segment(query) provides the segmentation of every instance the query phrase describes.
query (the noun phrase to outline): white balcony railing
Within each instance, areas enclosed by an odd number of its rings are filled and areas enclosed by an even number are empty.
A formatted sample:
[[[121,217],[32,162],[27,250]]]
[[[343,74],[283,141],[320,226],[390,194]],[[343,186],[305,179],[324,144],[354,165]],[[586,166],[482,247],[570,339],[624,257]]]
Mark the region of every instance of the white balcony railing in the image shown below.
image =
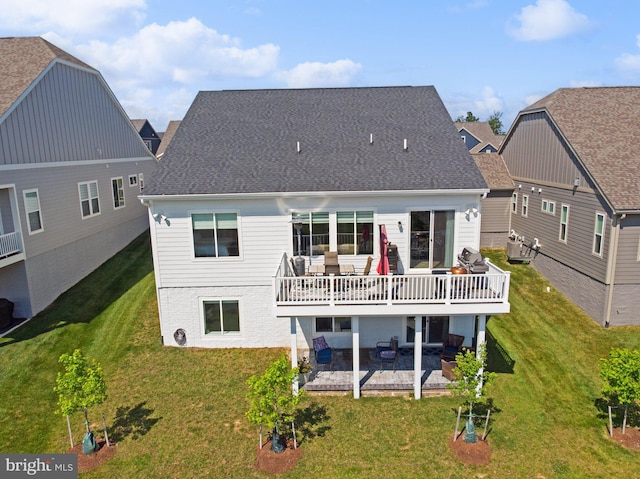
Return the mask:
[[[509,283],[509,274],[489,263],[489,272],[481,274],[420,274],[385,276],[312,276],[296,277],[284,255],[274,279],[275,306],[331,305],[412,304],[449,304],[508,303]]]
[[[2,258],[18,253],[22,252],[20,232],[12,232],[4,235],[0,235],[0,258]]]

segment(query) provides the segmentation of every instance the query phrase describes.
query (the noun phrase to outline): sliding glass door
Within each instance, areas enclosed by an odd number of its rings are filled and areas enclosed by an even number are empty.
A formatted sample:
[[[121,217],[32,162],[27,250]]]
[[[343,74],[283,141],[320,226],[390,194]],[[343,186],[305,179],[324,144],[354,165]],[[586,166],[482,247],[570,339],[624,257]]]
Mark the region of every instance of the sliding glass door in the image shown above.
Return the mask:
[[[453,209],[445,211],[411,211],[410,263],[410,268],[448,268],[453,266],[453,252],[455,217]]]

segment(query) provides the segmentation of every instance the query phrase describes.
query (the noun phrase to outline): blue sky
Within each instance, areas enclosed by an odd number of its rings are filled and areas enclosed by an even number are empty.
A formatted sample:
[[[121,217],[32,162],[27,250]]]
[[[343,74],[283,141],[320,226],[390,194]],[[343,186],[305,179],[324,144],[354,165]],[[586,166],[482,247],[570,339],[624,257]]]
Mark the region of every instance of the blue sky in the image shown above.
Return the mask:
[[[231,89],[434,85],[453,118],[471,111],[483,121],[494,111],[502,111],[505,131],[520,109],[560,87],[639,85],[640,77],[640,3],[623,1],[531,0],[471,0],[467,1],[409,0],[329,0],[312,2],[303,0],[0,0],[0,36],[27,36],[40,35],[99,70],[131,118],[148,118],[157,131],[164,131],[169,120],[181,119],[199,90]]]

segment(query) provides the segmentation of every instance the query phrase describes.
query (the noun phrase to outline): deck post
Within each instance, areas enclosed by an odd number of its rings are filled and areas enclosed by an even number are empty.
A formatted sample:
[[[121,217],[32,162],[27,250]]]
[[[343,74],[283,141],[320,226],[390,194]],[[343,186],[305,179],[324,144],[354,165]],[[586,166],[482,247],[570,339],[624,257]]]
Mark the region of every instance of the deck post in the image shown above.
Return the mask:
[[[480,360],[480,349],[482,345],[485,345],[486,339],[486,315],[479,315],[478,318],[477,328],[476,349],[476,357]],[[479,396],[483,386],[482,381],[481,381],[478,385],[477,390]],[[484,368],[481,368],[478,373],[482,379],[484,372]]]
[[[360,347],[359,340],[359,316],[355,316],[351,318],[352,328],[352,353],[353,375],[353,394],[355,399],[358,399],[360,396],[360,379],[359,375],[360,365],[359,363],[360,355],[359,351]]]
[[[416,317],[415,325],[414,348],[414,399],[421,399],[421,382],[422,376],[421,372],[422,352],[422,322],[420,318]]]
[[[291,347],[291,367],[294,368],[298,366],[297,349],[297,317],[290,317],[290,327],[291,335],[290,333]],[[293,382],[292,386],[294,395],[297,396],[299,388],[299,380],[297,375]]]

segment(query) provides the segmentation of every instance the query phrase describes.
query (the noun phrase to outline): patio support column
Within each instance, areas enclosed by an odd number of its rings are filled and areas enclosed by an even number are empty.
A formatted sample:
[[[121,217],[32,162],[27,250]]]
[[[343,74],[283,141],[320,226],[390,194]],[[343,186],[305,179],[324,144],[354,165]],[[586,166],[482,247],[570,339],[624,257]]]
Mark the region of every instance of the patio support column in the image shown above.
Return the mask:
[[[476,357],[479,358],[479,351],[481,346],[486,346],[486,315],[479,315],[478,318],[477,334],[476,345]],[[482,382],[479,382],[477,390],[479,395],[483,385]],[[484,371],[482,367],[479,372],[482,378]]]
[[[352,353],[353,375],[353,394],[355,399],[360,398],[360,381],[359,374],[360,366],[359,361],[360,357],[359,348],[360,350],[359,333],[359,316],[353,316],[351,320],[352,332]]]
[[[422,337],[423,333],[422,328],[422,321],[420,316],[416,316],[415,325],[414,348],[414,399],[421,399],[421,384],[422,376],[421,372],[422,356]]]
[[[291,356],[291,367],[294,368],[298,366],[297,349],[297,317],[290,317],[290,334]],[[297,376],[293,382],[292,386],[294,395],[297,395],[299,388],[299,381]]]

